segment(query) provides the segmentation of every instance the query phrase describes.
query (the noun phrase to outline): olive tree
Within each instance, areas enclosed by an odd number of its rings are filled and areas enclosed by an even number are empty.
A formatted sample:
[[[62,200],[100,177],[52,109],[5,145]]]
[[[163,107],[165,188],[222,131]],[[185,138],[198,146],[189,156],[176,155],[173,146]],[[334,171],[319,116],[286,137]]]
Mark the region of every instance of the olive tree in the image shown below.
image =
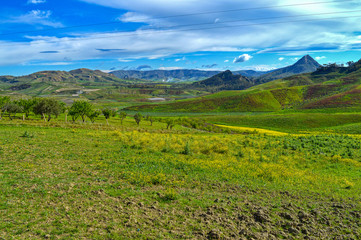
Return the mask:
[[[110,119],[110,117],[114,117],[116,115],[116,111],[112,109],[107,108],[103,108],[102,111],[103,114],[105,118],[108,125],[109,125],[108,119]]]
[[[22,112],[24,113],[26,119],[27,118],[28,118],[30,113],[33,111],[33,108],[36,103],[37,100],[33,98],[29,99],[21,99],[15,102],[22,108]],[[23,117],[24,119],[24,116]]]
[[[3,110],[2,110],[5,104],[9,102],[10,102],[10,97],[6,96],[2,97],[0,97],[0,121],[2,118],[3,114]]]
[[[93,106],[90,102],[82,100],[78,100],[80,101],[74,101],[74,102],[70,108],[69,111],[69,116],[70,114],[74,123],[78,117],[81,117],[82,121],[85,122],[86,117],[90,115],[94,110],[93,111]]]
[[[139,126],[140,123],[142,119],[142,115],[140,113],[136,113],[134,116],[134,118],[138,126]]]
[[[2,108],[2,114],[7,113],[10,120],[12,120],[14,116],[15,118],[16,113],[18,113],[22,112],[22,108],[17,104],[14,102],[7,102],[7,104],[6,102]]]
[[[37,100],[33,108],[33,110],[36,115],[41,115],[43,118],[45,122],[46,120],[46,115],[47,117],[47,121],[50,121],[53,115],[57,116],[62,113],[63,109],[63,107],[61,103],[55,99],[51,98],[41,98]]]
[[[121,111],[123,112],[120,112],[121,125],[122,123],[123,125],[123,120],[126,118],[127,114],[128,113]]]

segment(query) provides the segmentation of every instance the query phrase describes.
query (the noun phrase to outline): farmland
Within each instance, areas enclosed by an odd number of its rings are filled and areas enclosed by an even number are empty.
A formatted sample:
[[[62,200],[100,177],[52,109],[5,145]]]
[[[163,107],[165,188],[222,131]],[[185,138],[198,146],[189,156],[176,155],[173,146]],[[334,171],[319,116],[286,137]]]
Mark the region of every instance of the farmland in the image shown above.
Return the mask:
[[[257,131],[250,126],[247,130],[217,133],[177,125],[170,131],[163,122],[156,122],[151,126],[148,121],[142,121],[139,127],[129,115],[121,126],[119,119],[112,118],[108,126],[103,118],[93,124],[89,122],[64,123],[63,115],[51,122],[36,120],[32,115],[31,120],[2,120],[0,131],[0,185],[2,193],[0,200],[0,237],[6,239],[77,239],[82,238],[105,239],[178,239],[193,238],[202,239],[267,238],[271,239],[290,238],[328,238],[341,237],[351,239],[360,238],[361,180],[360,135],[345,135],[335,132],[315,131],[301,134],[294,128],[296,134],[273,134]]]

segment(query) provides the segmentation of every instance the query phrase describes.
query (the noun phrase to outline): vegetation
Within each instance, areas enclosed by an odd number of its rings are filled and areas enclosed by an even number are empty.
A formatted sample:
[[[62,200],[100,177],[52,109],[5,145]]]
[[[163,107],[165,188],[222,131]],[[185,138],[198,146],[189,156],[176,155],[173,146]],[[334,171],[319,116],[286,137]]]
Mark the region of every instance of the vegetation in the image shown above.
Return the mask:
[[[18,95],[0,97],[0,239],[243,239],[361,239],[361,195],[361,146],[361,106],[360,91],[361,62],[349,63],[347,67],[332,64],[320,67],[316,72],[273,81],[242,91],[225,91],[190,99],[189,96],[199,96],[206,93],[178,85],[135,83],[130,88],[107,74],[97,72],[87,78],[89,71],[84,69],[68,72],[41,72],[36,75],[15,78],[4,77],[1,84],[10,87],[14,82]],[[30,98],[21,94],[38,91],[36,95],[58,95],[51,98]],[[150,98],[156,96],[168,98],[166,103],[152,104]],[[61,89],[63,81],[74,85],[73,89]],[[51,77],[53,81],[50,86],[48,77],[54,75],[64,78]],[[72,122],[67,122],[67,113],[72,117]],[[144,118],[150,124],[139,124]],[[178,97],[187,98],[177,102]],[[37,114],[46,120],[40,121]]]
[[[38,120],[27,120],[25,125],[19,125],[20,120],[2,121],[0,131],[1,186],[0,202],[1,210],[0,237],[5,239],[64,238],[158,239],[191,238],[195,236],[201,239],[216,237],[221,238],[258,237],[263,234],[271,234],[276,238],[302,238],[306,237],[325,238],[344,237],[358,239],[360,235],[360,173],[361,161],[359,136],[315,133],[301,136],[292,134],[282,135],[265,134],[250,130],[247,134],[210,133],[177,125],[171,130],[164,130],[164,123],[158,122],[140,127],[130,118],[125,118],[122,126],[113,119],[110,126],[104,124],[104,120],[92,125],[66,123],[60,119],[47,124]]]
[[[50,121],[53,115],[57,116],[62,113],[63,109],[63,107],[60,103],[60,102],[55,99],[49,98],[42,98],[37,100],[33,108],[33,110],[36,115],[40,115],[43,117],[44,121],[46,121],[46,117],[45,117],[47,114],[47,121]]]
[[[136,113],[134,116],[134,119],[138,126],[139,126],[140,123],[143,117],[140,113]]]

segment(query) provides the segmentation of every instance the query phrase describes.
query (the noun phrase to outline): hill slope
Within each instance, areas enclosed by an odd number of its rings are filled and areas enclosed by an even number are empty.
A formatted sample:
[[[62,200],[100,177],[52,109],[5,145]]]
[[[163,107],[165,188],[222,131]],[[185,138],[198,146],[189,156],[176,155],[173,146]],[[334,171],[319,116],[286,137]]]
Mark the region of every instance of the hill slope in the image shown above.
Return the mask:
[[[210,111],[223,112],[248,111],[275,111],[287,108],[307,109],[322,108],[343,108],[352,107],[361,109],[361,60],[349,67],[340,67],[333,65],[319,68],[316,72],[294,76],[262,84],[243,91],[225,91],[199,98],[166,104],[133,107],[128,109],[140,111],[164,111],[173,112],[177,111],[190,112],[206,112]]]
[[[227,70],[205,80],[198,82],[193,83],[191,87],[202,88],[210,88],[216,90],[238,90],[248,88],[254,85],[254,82],[250,79],[241,75],[233,75],[232,71]]]
[[[308,73],[316,71],[321,65],[310,56],[306,55],[299,60],[294,64],[290,66],[283,68],[275,70],[269,73],[263,75],[258,78],[257,81],[261,83],[267,82],[273,80],[279,79],[287,77],[294,75],[305,73]]]
[[[60,91],[69,91],[75,93],[79,90],[85,87],[96,86],[96,87],[103,86],[110,86],[116,83],[125,82],[111,74],[110,74],[97,70],[92,70],[83,68],[70,71],[44,71],[38,72],[28,75],[16,77],[12,76],[0,76],[0,86],[1,90],[9,93],[14,92],[17,94],[38,95],[46,95]]]

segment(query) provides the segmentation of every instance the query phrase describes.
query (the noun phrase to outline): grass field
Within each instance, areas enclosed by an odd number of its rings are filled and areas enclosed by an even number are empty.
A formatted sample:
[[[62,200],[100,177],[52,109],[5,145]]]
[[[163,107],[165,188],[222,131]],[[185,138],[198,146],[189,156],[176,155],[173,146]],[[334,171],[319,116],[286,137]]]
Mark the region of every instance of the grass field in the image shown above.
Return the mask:
[[[360,136],[317,132],[306,134],[272,134],[266,131],[255,131],[251,128],[241,134],[217,134],[177,126],[172,130],[165,130],[165,124],[156,122],[152,126],[143,120],[139,128],[131,118],[127,118],[122,127],[117,119],[112,119],[109,126],[102,120],[95,124],[65,123],[61,119],[48,123],[37,120],[0,121],[0,238],[7,239],[233,239],[237,238],[272,239],[332,238],[357,239],[361,237],[360,217],[361,213],[361,165]],[[330,124],[330,129],[337,129],[351,133],[358,125],[348,125],[338,126]],[[259,115],[260,125],[267,129],[267,115]],[[346,124],[356,117],[347,115],[333,121],[342,121]],[[234,118],[244,120],[242,115]],[[321,121],[323,117],[314,115]]]

